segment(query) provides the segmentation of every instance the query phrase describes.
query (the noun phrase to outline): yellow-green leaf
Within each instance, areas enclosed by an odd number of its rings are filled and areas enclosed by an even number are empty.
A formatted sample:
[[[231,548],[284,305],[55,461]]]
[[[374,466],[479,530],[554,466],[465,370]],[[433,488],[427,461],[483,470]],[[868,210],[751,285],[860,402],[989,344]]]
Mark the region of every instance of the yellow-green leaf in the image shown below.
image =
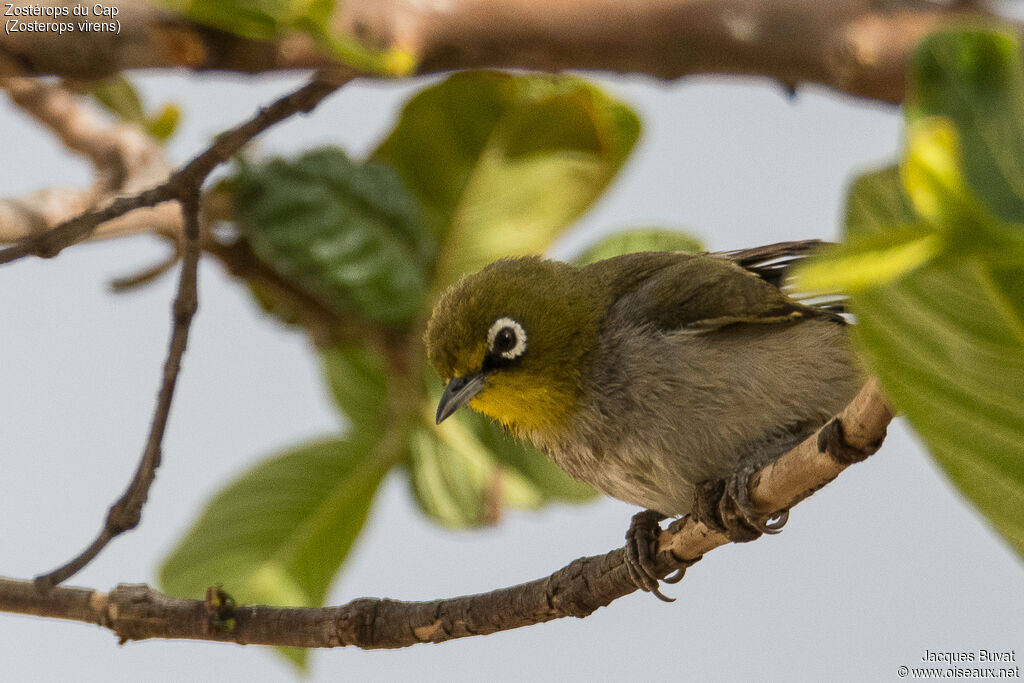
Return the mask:
[[[685,232],[661,228],[630,228],[613,234],[601,240],[587,249],[576,259],[577,263],[586,264],[624,254],[645,251],[677,251],[700,252],[705,250],[699,239]]]
[[[300,606],[321,606],[330,584],[362,528],[377,489],[392,460],[365,444],[333,439],[309,444],[262,462],[223,489],[206,506],[196,523],[163,562],[158,579],[163,590],[175,596],[202,599],[207,587],[219,584],[240,603]]]
[[[616,174],[639,136],[639,120],[627,107],[586,82],[574,77],[477,72],[456,74],[440,84],[421,92],[407,104],[397,126],[373,157],[388,162],[397,169],[426,210],[428,218],[442,244],[434,283],[437,290],[466,272],[473,271],[503,256],[543,252],[556,235],[590,206]]]
[[[897,230],[880,237],[849,240],[844,244],[824,251],[812,260],[797,266],[793,273],[794,283],[799,290],[818,293],[855,292],[871,287],[885,284],[904,276],[935,258],[942,251],[943,243],[940,235],[916,230]]]

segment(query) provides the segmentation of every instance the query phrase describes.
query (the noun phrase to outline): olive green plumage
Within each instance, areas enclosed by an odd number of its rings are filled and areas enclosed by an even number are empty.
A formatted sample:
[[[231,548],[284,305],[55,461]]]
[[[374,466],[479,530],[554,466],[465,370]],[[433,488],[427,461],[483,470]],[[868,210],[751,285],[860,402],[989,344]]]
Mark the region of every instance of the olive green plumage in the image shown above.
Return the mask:
[[[656,252],[630,254],[580,266],[532,257],[501,260],[453,285],[438,301],[426,333],[428,356],[447,384],[438,412],[439,422],[464,404],[494,418],[515,435],[532,441],[570,474],[615,497],[671,516],[689,511],[696,483],[730,476],[741,466],[766,462],[798,443],[849,401],[863,382],[840,316],[790,299],[772,283],[779,269],[758,267],[761,261],[790,253],[792,244],[727,255]]]

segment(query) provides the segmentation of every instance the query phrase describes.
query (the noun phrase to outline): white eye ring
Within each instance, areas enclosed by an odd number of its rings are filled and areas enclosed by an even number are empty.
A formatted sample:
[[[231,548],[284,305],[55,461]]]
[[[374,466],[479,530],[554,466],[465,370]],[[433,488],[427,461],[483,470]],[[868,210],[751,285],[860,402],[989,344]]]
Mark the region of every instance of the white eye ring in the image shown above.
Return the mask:
[[[502,317],[493,322],[488,332],[488,348],[493,352],[495,349],[494,345],[499,333],[507,329],[511,330],[514,335],[515,341],[514,345],[509,349],[500,352],[500,356],[508,360],[512,360],[520,356],[525,352],[527,345],[527,336],[525,331],[521,325],[516,321],[508,317]]]

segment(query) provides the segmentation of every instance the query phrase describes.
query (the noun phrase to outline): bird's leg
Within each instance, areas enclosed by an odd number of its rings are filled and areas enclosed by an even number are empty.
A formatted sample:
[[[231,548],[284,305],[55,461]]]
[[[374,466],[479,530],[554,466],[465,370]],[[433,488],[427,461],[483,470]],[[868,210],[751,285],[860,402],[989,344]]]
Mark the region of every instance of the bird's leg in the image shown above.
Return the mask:
[[[741,468],[728,478],[723,480],[706,481],[698,485],[691,514],[710,528],[722,533],[732,542],[743,542],[755,540],[763,533],[772,534],[779,533],[788,519],[789,511],[785,509],[773,516],[767,515],[756,507],[750,497],[749,484],[750,476],[760,469],[755,463]]]
[[[632,517],[630,526],[626,534],[625,564],[633,582],[640,589],[651,593],[664,602],[673,602],[674,598],[666,597],[659,589],[660,578],[655,568],[655,547],[661,530],[660,523],[667,516],[653,510],[643,510]],[[663,580],[669,583],[675,583],[682,579],[685,567]]]

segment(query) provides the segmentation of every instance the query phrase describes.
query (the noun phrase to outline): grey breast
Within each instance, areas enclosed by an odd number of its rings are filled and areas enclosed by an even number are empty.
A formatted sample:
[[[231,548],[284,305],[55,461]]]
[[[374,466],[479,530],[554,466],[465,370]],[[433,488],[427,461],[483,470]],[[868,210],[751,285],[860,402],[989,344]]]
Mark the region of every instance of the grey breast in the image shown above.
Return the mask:
[[[838,412],[857,391],[863,380],[843,326],[827,320],[807,319],[798,322],[771,324],[734,324],[714,331],[662,330],[610,319],[586,379],[588,390],[568,435],[556,441],[540,438],[546,451],[564,470],[613,497],[670,515],[686,514],[691,506],[694,486],[701,481],[727,477],[743,464],[768,462],[793,446]]]

